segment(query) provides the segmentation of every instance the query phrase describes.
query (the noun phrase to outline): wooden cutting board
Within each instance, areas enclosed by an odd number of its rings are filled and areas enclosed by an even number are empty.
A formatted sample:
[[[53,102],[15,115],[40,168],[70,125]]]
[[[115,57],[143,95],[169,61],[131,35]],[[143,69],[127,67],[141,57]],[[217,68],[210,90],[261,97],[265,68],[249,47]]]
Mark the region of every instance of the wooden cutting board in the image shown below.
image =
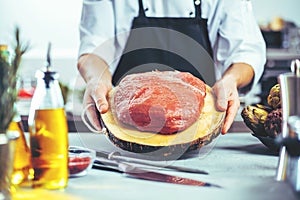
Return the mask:
[[[220,134],[225,116],[225,112],[220,112],[216,110],[215,103],[215,97],[210,87],[206,85],[206,90],[207,94],[204,101],[204,106],[201,114],[199,118],[195,123],[185,130],[171,135],[165,135],[149,132],[142,132],[127,125],[123,124],[116,119],[113,113],[112,106],[110,106],[110,110],[106,113],[101,115],[102,125],[106,127],[106,135],[113,144],[122,149],[128,151],[143,154],[147,156],[165,159],[167,158],[172,159],[176,159],[188,152],[194,150],[199,149],[203,146],[208,144]],[[109,103],[112,104],[114,91],[117,89],[113,88],[109,94]]]

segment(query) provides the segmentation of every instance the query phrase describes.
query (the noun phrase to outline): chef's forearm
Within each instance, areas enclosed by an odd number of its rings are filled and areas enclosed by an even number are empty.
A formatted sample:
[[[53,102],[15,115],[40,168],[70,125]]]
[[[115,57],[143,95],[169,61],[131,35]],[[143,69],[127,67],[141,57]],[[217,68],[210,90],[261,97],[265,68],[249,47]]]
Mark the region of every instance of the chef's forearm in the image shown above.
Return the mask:
[[[224,80],[232,82],[233,81],[236,85],[237,88],[242,88],[246,86],[251,83],[254,77],[254,71],[252,67],[248,64],[244,63],[234,63],[227,69],[222,78]]]
[[[93,54],[86,54],[84,55],[83,55],[79,58],[77,67],[81,75],[85,81],[85,82],[89,82],[92,79],[100,78],[102,81],[110,84],[111,82],[112,76],[110,72],[107,64],[104,60],[97,56]]]

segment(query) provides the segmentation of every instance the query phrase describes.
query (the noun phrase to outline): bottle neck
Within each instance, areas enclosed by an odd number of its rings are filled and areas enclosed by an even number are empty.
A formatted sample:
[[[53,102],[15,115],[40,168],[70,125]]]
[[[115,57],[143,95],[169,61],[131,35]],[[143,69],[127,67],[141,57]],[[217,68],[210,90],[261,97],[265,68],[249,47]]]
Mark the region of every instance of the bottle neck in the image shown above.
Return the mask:
[[[57,80],[52,80],[46,83],[44,79],[38,79],[37,84],[37,86],[32,100],[32,104],[35,108],[36,109],[49,109],[62,108],[64,107],[64,103],[60,87]]]

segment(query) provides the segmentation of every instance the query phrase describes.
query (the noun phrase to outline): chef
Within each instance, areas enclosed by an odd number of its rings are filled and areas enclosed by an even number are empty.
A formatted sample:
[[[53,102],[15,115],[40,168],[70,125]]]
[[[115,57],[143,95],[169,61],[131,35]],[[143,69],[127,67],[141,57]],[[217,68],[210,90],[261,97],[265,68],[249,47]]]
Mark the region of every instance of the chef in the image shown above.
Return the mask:
[[[80,38],[81,42],[79,52],[78,69],[87,84],[83,102],[84,106],[95,104],[96,108],[91,107],[88,112],[89,118],[97,129],[102,129],[97,119],[97,112],[104,113],[108,111],[107,93],[126,74],[139,72],[141,69],[147,71],[153,70],[151,66],[155,69],[166,70],[170,68],[174,70],[190,72],[212,86],[217,98],[216,104],[219,111],[226,111],[226,117],[222,130],[222,134],[226,133],[232,124],[240,105],[239,94],[248,92],[257,83],[263,73],[266,54],[266,47],[262,36],[253,14],[250,0],[139,0],[138,0],[84,0],[80,28]],[[209,65],[210,60],[214,65]]]

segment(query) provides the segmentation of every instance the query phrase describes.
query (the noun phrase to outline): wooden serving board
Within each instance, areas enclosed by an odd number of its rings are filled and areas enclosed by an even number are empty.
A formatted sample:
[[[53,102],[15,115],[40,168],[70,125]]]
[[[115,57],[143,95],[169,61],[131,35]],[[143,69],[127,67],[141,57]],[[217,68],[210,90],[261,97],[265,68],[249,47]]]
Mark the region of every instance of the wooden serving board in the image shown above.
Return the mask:
[[[138,130],[121,123],[115,118],[110,105],[110,110],[106,113],[101,115],[102,124],[107,128],[106,134],[111,142],[118,147],[124,150],[137,153],[142,153],[148,156],[160,157],[160,158],[164,159],[168,157],[172,159],[177,159],[187,152],[194,150],[199,149],[203,146],[208,144],[219,135],[222,127],[225,116],[225,112],[220,112],[216,110],[215,103],[215,97],[210,87],[206,85],[206,90],[207,94],[205,98],[203,110],[198,120],[191,126],[185,130],[171,135],[165,135],[149,132],[142,132]],[[112,104],[113,98],[112,99],[115,88],[109,93],[110,104]]]

